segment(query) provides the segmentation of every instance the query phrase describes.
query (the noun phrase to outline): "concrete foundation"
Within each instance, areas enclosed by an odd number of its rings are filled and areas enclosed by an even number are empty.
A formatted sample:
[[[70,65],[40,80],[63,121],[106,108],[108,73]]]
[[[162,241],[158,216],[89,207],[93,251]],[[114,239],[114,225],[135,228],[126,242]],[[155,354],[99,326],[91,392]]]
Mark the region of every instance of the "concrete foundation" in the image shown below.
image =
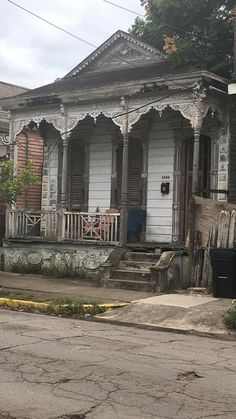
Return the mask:
[[[3,247],[4,263],[4,270],[10,272],[34,273],[64,277],[73,277],[77,276],[83,279],[99,280],[101,267],[106,261],[114,248],[113,246],[90,245],[82,244],[69,244],[47,243],[40,243],[8,241],[4,243]]]

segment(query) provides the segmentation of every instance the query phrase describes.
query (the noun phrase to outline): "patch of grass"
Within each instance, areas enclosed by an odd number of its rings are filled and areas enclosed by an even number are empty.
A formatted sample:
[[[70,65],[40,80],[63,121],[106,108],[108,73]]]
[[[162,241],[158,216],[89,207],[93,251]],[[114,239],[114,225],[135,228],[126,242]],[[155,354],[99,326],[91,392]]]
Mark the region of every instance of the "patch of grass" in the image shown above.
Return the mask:
[[[57,298],[53,298],[53,304],[63,305],[68,304],[68,305],[73,304],[73,305],[86,304],[98,304],[98,302],[96,301],[92,302],[87,300],[79,299],[73,299],[66,297],[59,297]]]
[[[79,302],[81,303],[74,303],[58,305],[55,309],[55,305],[50,305],[47,310],[47,312],[66,317],[73,317],[82,318],[87,316],[85,315],[95,315],[103,312],[107,310],[103,307],[101,307],[97,304],[93,303],[86,307],[83,303]]]
[[[22,290],[11,291],[7,290],[0,290],[0,297],[8,298],[13,299],[19,300],[23,300],[30,301],[28,300],[34,301],[47,302],[51,302],[51,299],[47,298],[49,297],[35,295],[27,293],[26,293]]]
[[[236,303],[234,303],[234,304],[225,314],[223,319],[226,326],[231,329],[236,329]]]
[[[39,299],[38,297],[27,294],[23,294],[18,291],[6,292],[8,291],[0,291],[0,296],[4,298],[8,298],[11,300],[24,300],[30,303],[28,304],[23,302],[18,304],[13,302],[10,307],[8,303],[2,303],[1,306],[15,310],[38,313],[41,313],[66,317],[71,317],[83,319],[89,315],[95,315],[99,313],[103,313],[107,309],[103,306],[101,307],[97,302],[83,301],[78,299],[62,298],[58,298],[50,299],[49,301],[44,298]],[[36,302],[48,303],[46,306],[40,306],[33,303]],[[29,302],[32,300],[32,304]]]
[[[14,299],[31,300],[32,300],[33,296],[30,294],[23,294],[19,292],[15,291],[8,293],[8,298]]]

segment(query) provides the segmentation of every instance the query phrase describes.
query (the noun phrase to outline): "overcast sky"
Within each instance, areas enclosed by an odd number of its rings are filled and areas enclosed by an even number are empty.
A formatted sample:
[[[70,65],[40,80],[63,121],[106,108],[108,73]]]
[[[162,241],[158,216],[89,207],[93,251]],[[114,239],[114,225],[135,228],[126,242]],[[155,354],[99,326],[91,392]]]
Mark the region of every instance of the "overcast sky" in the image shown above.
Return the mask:
[[[0,80],[11,83],[31,88],[52,82],[58,77],[62,77],[95,49],[73,38],[30,15],[11,4],[6,0],[0,0],[0,13],[1,17],[0,32]],[[24,7],[93,44],[98,46],[119,29],[127,31],[134,21],[135,15],[110,5],[101,0],[13,0]],[[113,0],[113,2],[143,14],[143,9],[140,5],[140,0]]]

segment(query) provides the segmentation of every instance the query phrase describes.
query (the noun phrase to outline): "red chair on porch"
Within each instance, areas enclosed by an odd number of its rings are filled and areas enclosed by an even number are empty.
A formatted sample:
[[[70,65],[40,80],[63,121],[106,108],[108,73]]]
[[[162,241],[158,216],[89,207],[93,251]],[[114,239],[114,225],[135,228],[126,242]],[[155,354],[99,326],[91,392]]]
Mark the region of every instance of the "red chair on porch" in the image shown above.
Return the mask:
[[[95,215],[91,216],[91,220],[87,220],[83,227],[83,238],[94,240],[114,241],[114,238],[117,238],[117,232],[118,228],[115,215],[113,218],[112,214],[118,214],[119,210],[115,208],[110,208],[106,210],[104,215],[100,214],[99,212]],[[112,230],[114,226],[114,231]]]
[[[115,215],[113,217],[112,214],[118,214],[119,214],[119,210],[115,208],[110,208],[106,210],[105,209],[105,214],[102,220],[101,221],[100,227],[101,229],[101,234],[104,240],[107,241],[114,241],[112,240],[108,240],[113,238],[113,227],[115,223],[116,219]],[[114,234],[117,235],[117,232]],[[116,228],[118,227],[116,226],[115,226]]]

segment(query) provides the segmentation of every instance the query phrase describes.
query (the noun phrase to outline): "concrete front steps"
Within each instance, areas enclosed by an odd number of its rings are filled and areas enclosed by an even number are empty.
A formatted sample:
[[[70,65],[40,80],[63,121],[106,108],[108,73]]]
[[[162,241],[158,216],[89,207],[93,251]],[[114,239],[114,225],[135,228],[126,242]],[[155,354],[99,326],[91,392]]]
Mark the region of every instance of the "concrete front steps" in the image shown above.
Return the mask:
[[[111,275],[107,282],[107,286],[110,288],[118,288],[123,289],[140,291],[153,292],[154,290],[154,285],[151,279],[151,272],[150,267],[155,266],[161,256],[157,253],[152,252],[144,252],[128,251],[120,262],[118,268],[112,271]]]

